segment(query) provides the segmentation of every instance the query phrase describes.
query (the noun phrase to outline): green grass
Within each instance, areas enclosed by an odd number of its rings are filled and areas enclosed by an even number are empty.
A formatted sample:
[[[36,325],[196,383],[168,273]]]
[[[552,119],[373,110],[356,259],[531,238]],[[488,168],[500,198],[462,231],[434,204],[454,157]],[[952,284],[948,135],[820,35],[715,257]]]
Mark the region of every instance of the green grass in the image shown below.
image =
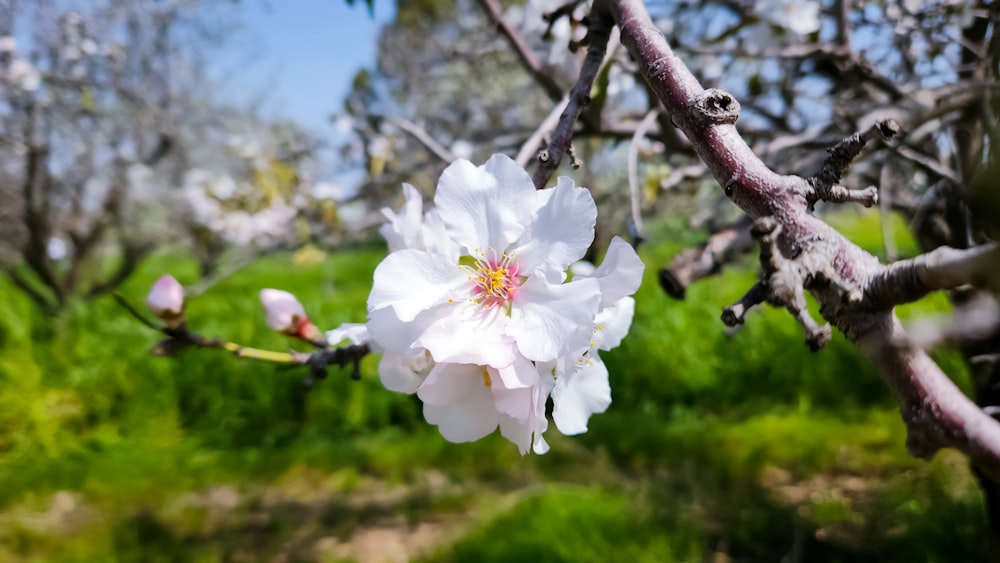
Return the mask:
[[[381,389],[374,356],[363,361],[361,382],[336,369],[312,389],[304,387],[302,370],[284,370],[209,350],[189,350],[173,361],[147,354],[160,335],[145,329],[108,298],[72,308],[56,319],[45,319],[4,279],[0,279],[0,486],[0,560],[164,560],[203,561],[284,555],[295,561],[357,557],[328,546],[349,544],[367,530],[391,529],[403,537],[425,526],[450,530],[416,552],[432,561],[605,561],[704,561],[719,550],[740,561],[777,561],[798,541],[810,561],[974,561],[985,534],[982,501],[961,457],[945,455],[928,464],[907,456],[903,426],[889,392],[866,361],[840,336],[816,355],[808,352],[799,326],[783,311],[762,309],[731,335],[718,320],[721,308],[737,299],[754,280],[752,260],[691,287],[685,303],[669,300],[656,285],[656,269],[694,237],[665,222],[654,228],[672,243],[652,244],[642,252],[647,268],[632,332],[620,348],[607,355],[615,401],[607,413],[593,417],[587,435],[561,438],[553,428],[549,455],[523,457],[498,435],[472,444],[448,444],[422,418],[418,400]],[[310,269],[297,269],[285,255],[261,260],[189,303],[191,328],[251,346],[282,350],[291,343],[266,327],[256,293],[265,286],[294,292],[323,328],[364,320],[371,275],[385,250],[374,248],[341,253]],[[196,263],[181,256],[161,255],[148,260],[121,292],[139,306],[154,279],[168,271],[185,284],[195,281]],[[870,215],[857,215],[838,222],[874,252],[882,239]],[[947,300],[934,297],[902,311],[910,316],[947,310]],[[937,356],[963,386],[968,379],[956,354]],[[898,246],[908,252],[913,242],[901,237]]]

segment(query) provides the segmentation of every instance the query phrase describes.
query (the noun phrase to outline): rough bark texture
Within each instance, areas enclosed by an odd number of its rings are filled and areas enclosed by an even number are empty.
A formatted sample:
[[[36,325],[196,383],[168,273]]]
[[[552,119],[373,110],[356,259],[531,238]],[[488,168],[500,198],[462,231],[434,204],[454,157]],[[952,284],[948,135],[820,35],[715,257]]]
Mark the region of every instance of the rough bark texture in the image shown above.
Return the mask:
[[[591,20],[600,29],[612,21],[621,27],[621,38],[660,101],[732,201],[752,218],[762,246],[763,288],[756,288],[755,297],[763,296],[768,302],[788,308],[805,328],[810,346],[820,344],[822,328],[801,307],[802,290],[808,290],[820,303],[822,316],[855,343],[877,366],[884,380],[894,391],[909,432],[908,445],[914,456],[929,457],[941,447],[954,447],[966,453],[978,467],[996,479],[1000,476],[1000,424],[967,399],[923,350],[911,345],[893,312],[893,301],[877,282],[886,270],[876,258],[853,244],[810,212],[813,200],[824,199],[824,193],[851,159],[829,160],[818,175],[810,179],[792,175],[779,175],[768,168],[745,143],[734,126],[739,114],[739,104],[728,92],[704,89],[668,45],[639,0],[597,0]],[[948,281],[910,289],[925,292],[972,282],[957,275]],[[949,258],[960,262],[974,259],[959,250]],[[890,138],[892,127],[883,121],[881,136]],[[871,129],[858,137],[857,142],[871,140]],[[848,143],[855,156],[860,149],[852,138]],[[836,194],[831,199],[856,199]]]

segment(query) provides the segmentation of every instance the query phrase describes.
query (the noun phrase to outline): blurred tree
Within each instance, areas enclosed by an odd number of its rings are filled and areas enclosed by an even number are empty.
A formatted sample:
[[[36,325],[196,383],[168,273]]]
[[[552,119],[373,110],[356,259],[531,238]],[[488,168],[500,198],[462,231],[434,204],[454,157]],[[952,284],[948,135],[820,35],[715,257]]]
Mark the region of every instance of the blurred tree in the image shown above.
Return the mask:
[[[227,261],[238,266],[263,249],[294,245],[312,230],[336,228],[336,209],[326,211],[323,221],[311,221],[298,209],[330,196],[312,197],[315,186],[309,174],[318,140],[296,124],[270,122],[249,109],[227,106],[216,99],[207,69],[208,52],[222,48],[240,15],[240,5],[223,0],[119,0],[103,3],[20,2],[0,0],[0,201],[5,219],[0,239],[0,267],[47,312],[54,313],[75,297],[89,299],[116,289],[154,246],[187,242],[199,257],[204,275],[211,274]],[[225,251],[235,245],[242,246],[235,258]]]
[[[228,11],[222,2],[157,2],[123,1],[76,5],[45,1],[29,3],[8,0],[0,3],[0,41],[3,45],[0,133],[2,137],[3,182],[4,208],[19,209],[18,236],[4,239],[8,257],[6,271],[14,282],[46,310],[53,313],[75,296],[93,297],[114,289],[133,272],[142,257],[154,246],[156,237],[170,231],[163,214],[154,212],[156,202],[183,171],[187,147],[182,146],[189,124],[206,115],[199,98],[205,94],[204,76],[198,62],[198,49],[221,39],[220,27],[207,26],[209,12],[217,17]]]

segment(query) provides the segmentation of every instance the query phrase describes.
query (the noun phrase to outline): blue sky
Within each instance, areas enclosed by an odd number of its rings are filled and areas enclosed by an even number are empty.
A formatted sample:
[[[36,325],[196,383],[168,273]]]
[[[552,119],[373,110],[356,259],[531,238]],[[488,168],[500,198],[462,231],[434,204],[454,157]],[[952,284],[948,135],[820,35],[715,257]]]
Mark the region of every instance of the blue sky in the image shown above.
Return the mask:
[[[330,132],[328,117],[342,108],[341,103],[349,88],[351,79],[358,68],[374,64],[379,27],[394,17],[395,1],[375,0],[375,15],[373,19],[363,1],[356,1],[355,6],[348,6],[345,0],[244,0],[244,29],[229,47],[230,54],[218,65],[222,75],[228,78],[225,96],[241,103],[263,98],[264,115],[290,117],[317,132]]]

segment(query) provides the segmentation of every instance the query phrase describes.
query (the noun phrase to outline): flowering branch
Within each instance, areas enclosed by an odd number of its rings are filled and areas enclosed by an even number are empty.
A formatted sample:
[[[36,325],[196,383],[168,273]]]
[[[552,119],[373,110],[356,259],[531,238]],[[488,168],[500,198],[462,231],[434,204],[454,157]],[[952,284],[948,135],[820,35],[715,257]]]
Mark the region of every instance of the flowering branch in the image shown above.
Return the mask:
[[[192,331],[188,328],[184,312],[186,305],[183,288],[169,275],[163,277],[154,285],[147,298],[147,302],[153,312],[162,322],[158,323],[149,319],[120,294],[113,294],[116,301],[137,320],[149,328],[169,337],[156,343],[150,351],[155,356],[174,357],[187,348],[216,349],[231,353],[237,357],[287,365],[309,366],[309,375],[305,381],[307,386],[326,377],[330,366],[351,366],[351,379],[360,379],[360,361],[372,351],[368,342],[356,341],[349,345],[331,348],[307,317],[287,314],[293,309],[302,309],[296,300],[293,305],[286,300],[291,295],[277,290],[263,290],[261,299],[268,310],[269,325],[284,333],[310,343],[320,349],[312,352],[279,352],[245,346],[215,337],[208,337]],[[288,331],[276,326],[276,322],[288,322]]]
[[[820,303],[820,313],[871,358],[896,396],[908,431],[908,446],[913,456],[929,457],[942,447],[954,447],[964,452],[986,473],[1000,480],[1000,424],[969,400],[922,350],[912,344],[893,313],[893,299],[887,299],[883,284],[869,282],[888,277],[919,281],[926,291],[953,286],[954,279],[942,279],[944,268],[961,265],[960,273],[947,275],[982,283],[982,278],[960,274],[979,271],[975,265],[988,262],[996,247],[968,251],[960,256],[941,251],[952,258],[946,265],[935,258],[918,259],[887,268],[811,213],[812,202],[823,197],[865,142],[877,134],[886,138],[893,128],[887,123],[838,145],[823,172],[811,179],[774,173],[755,155],[733,126],[739,116],[739,103],[725,91],[703,88],[654,26],[639,0],[596,0],[591,20],[600,23],[612,18],[621,28],[622,41],[677,127],[683,131],[727,195],[755,221],[754,230],[761,243],[762,278],[739,304],[727,310],[727,318],[736,322],[748,307],[763,300],[788,308],[805,329],[807,343],[815,349],[828,339],[829,328],[817,324],[804,310],[804,290],[810,291]],[[853,199],[842,194],[826,194],[835,199]]]

